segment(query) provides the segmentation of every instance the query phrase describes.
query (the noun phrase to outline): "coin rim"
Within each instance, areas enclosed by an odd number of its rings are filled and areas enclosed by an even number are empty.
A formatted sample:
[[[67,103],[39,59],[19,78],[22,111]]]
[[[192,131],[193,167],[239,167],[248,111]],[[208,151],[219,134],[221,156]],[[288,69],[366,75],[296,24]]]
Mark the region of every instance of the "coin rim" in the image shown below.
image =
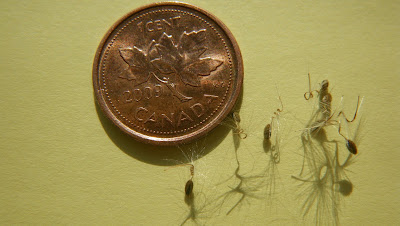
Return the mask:
[[[192,141],[203,136],[219,125],[222,121],[232,110],[237,101],[243,85],[243,81],[244,73],[242,56],[236,40],[226,25],[215,16],[208,12],[196,6],[187,3],[179,2],[158,2],[156,3],[148,4],[135,9],[126,14],[118,20],[111,26],[103,37],[97,49],[93,63],[92,76],[94,92],[97,100],[103,112],[107,117],[125,133],[137,140],[145,143],[164,146],[169,146],[191,142]],[[101,53],[104,47],[104,45],[114,30],[129,17],[143,10],[155,7],[159,7],[161,6],[176,6],[185,7],[200,12],[214,21],[223,31],[231,42],[237,61],[237,85],[237,89],[233,91],[231,101],[222,109],[221,116],[213,119],[202,128],[181,136],[168,138],[164,138],[146,135],[132,129],[119,120],[108,107],[100,89],[100,81],[98,72]]]

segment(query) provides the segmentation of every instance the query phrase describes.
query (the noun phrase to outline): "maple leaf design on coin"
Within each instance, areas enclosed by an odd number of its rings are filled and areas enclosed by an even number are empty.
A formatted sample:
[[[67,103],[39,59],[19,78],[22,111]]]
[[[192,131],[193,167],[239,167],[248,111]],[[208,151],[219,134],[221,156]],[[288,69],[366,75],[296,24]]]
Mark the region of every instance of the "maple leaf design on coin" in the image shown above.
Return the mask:
[[[147,82],[151,74],[147,69],[151,65],[149,62],[151,57],[158,53],[154,46],[155,44],[154,39],[150,44],[146,51],[140,49],[135,46],[132,48],[121,48],[119,49],[122,59],[129,65],[129,69],[130,73],[126,75],[126,74],[120,76],[120,78],[131,80],[135,80],[135,86],[139,85],[145,82]]]
[[[182,102],[191,100],[193,98],[184,95],[177,90],[178,78],[186,85],[197,87],[201,86],[201,76],[208,76],[219,67],[222,65],[223,61],[209,57],[201,57],[207,51],[207,47],[203,46],[206,38],[206,29],[189,32],[184,31],[175,45],[172,36],[164,32],[161,36],[158,41],[152,40],[146,51],[133,46],[133,48],[120,48],[120,54],[123,59],[129,66],[130,74],[121,78],[131,80],[135,80],[137,85],[147,82],[151,75],[155,77],[160,82],[167,86],[174,96]]]

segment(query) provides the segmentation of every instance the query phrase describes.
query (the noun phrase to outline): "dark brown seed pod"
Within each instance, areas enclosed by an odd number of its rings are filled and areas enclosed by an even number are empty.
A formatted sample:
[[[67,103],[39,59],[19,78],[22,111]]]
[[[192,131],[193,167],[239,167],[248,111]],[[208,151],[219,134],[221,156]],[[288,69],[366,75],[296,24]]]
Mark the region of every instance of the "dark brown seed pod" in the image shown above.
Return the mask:
[[[347,149],[353,154],[354,154],[354,155],[358,153],[358,151],[356,145],[353,141],[349,140],[347,140],[346,145]]]
[[[271,136],[271,125],[269,124],[267,124],[264,129],[264,138],[265,140],[269,140]]]
[[[190,196],[192,193],[193,187],[194,185],[192,180],[190,180],[192,179],[188,180],[185,186],[185,192],[186,196]]]
[[[327,89],[329,85],[329,81],[327,80],[323,80],[321,83],[321,92],[323,90],[327,90]]]

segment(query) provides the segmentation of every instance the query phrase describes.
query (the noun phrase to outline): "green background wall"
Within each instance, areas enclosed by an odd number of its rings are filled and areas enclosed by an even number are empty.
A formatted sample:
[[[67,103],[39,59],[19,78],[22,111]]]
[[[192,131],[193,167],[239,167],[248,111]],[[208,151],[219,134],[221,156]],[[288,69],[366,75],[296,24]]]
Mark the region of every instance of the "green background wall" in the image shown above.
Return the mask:
[[[244,173],[255,172],[263,167],[262,129],[279,105],[277,87],[285,107],[283,135],[281,163],[275,176],[279,190],[273,200],[262,197],[247,200],[226,217],[226,213],[240,196],[234,194],[224,205],[200,208],[237,183],[231,177],[235,169],[233,136],[221,127],[197,144],[199,150],[204,145],[207,154],[195,162],[196,170],[195,193],[199,199],[196,208],[199,224],[310,224],[315,217],[312,212],[303,220],[298,197],[298,183],[290,177],[299,173],[302,163],[300,135],[314,103],[303,100],[303,93],[308,90],[307,72],[311,72],[312,86],[318,87],[319,82],[327,77],[331,84],[335,107],[339,107],[340,97],[344,96],[344,110],[353,113],[358,94],[366,97],[362,107],[364,122],[357,160],[348,175],[354,185],[354,192],[341,200],[340,222],[345,225],[400,225],[400,219],[400,129],[399,117],[400,103],[400,1],[187,1],[211,12],[227,25],[237,40],[242,52],[245,70],[243,103],[241,111],[243,128],[250,134],[241,144],[239,151]],[[130,11],[151,1],[4,1],[0,2],[1,35],[0,40],[0,220],[1,224],[114,224],[176,225],[182,223],[190,210],[183,200],[183,187],[189,176],[188,168],[180,167],[167,170],[169,165],[177,164],[170,159],[183,160],[179,149],[158,148],[138,143],[118,130],[95,107],[92,84],[92,64],[95,52],[102,37],[115,21]],[[264,194],[261,186],[256,189]]]

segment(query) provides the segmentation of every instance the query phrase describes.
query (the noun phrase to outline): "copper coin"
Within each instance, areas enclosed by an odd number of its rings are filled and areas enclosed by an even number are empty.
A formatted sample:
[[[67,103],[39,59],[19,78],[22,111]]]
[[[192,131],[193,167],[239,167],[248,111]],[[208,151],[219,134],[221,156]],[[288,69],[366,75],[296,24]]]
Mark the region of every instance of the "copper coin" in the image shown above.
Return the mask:
[[[118,127],[138,140],[159,145],[173,145],[190,141],[205,134],[218,125],[232,109],[239,95],[243,80],[243,64],[239,48],[234,38],[225,25],[214,16],[204,10],[194,6],[182,3],[169,2],[167,3],[157,3],[134,10],[115,23],[106,34],[100,44],[96,53],[93,66],[93,82],[96,98],[102,110]]]

